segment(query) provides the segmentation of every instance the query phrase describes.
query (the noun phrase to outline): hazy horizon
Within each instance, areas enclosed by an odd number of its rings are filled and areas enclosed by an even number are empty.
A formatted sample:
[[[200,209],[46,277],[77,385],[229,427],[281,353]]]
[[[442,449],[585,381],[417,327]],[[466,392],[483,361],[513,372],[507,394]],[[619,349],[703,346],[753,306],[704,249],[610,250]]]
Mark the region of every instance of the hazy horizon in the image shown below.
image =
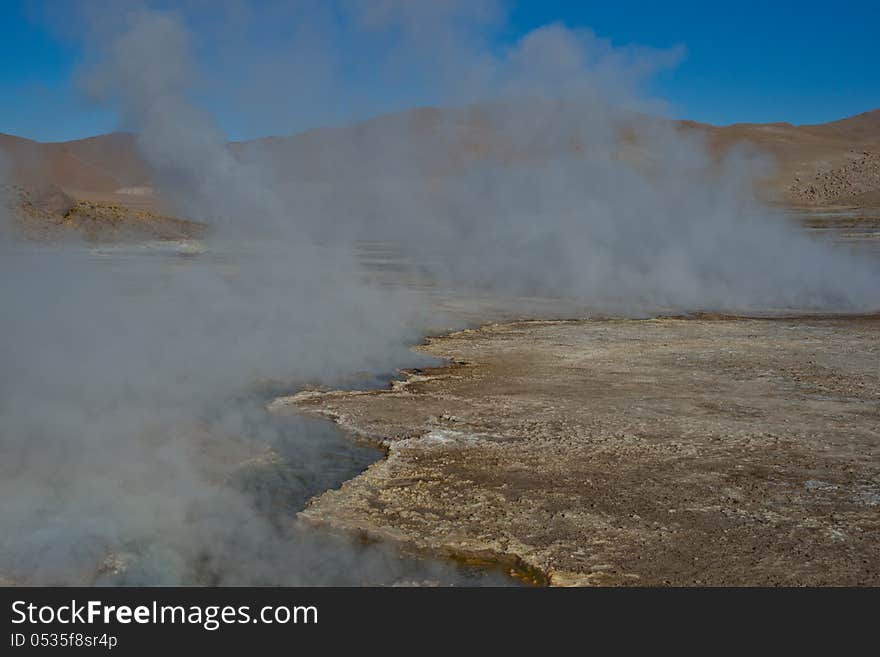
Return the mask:
[[[387,117],[425,110],[441,110],[460,109],[460,106],[431,106],[426,105],[411,107],[389,112],[366,116],[355,120],[332,124],[322,124],[305,128],[299,131],[285,134],[275,133],[258,135],[245,139],[227,139],[228,143],[244,143],[266,139],[289,138],[316,131],[342,129],[368,123]],[[44,140],[36,139],[27,135],[16,134],[0,129],[0,134],[45,144],[75,142],[93,138],[117,134],[138,135],[137,131],[129,129],[118,129],[66,139],[56,140]],[[830,123],[880,111],[880,107],[874,107],[865,110],[831,119],[829,121],[817,124],[811,123],[793,123],[786,121],[770,121],[757,123],[744,121],[737,121],[730,123],[716,124],[708,123],[704,124],[716,127],[728,127],[736,125],[764,125],[785,124],[800,127]],[[695,121],[688,118],[664,117],[674,121]]]
[[[17,102],[0,107],[0,132],[43,142],[69,141],[127,129],[115,109],[95,100],[84,81],[93,60],[95,46],[122,28],[106,18],[145,8],[172,9],[193,35],[194,63],[202,77],[212,82],[193,90],[192,103],[213,115],[219,128],[230,142],[297,134],[314,128],[343,126],[411,108],[434,106],[444,92],[418,84],[418,71],[431,63],[414,61],[389,77],[382,64],[399,40],[399,27],[387,26],[365,36],[340,17],[348,0],[336,3],[264,2],[257,8],[232,0],[210,4],[210,11],[198,3],[145,0],[111,4],[100,2],[8,2],[0,51],[5,61],[17,63],[0,71],[0,91]],[[856,2],[835,9],[834,20],[777,3],[751,13],[747,2],[733,17],[721,7],[710,8],[687,1],[655,7],[617,3],[612,7],[574,5],[570,3],[493,0],[479,4],[480,18],[469,23],[456,38],[487,43],[496,55],[510,50],[523,35],[544,24],[590,32],[602,48],[630,58],[664,59],[648,79],[648,96],[664,99],[663,116],[718,125],[785,122],[800,125],[823,123],[880,108],[880,86],[874,66],[880,47],[869,31],[880,11],[874,3]],[[380,100],[371,94],[368,86],[379,80],[398,80]],[[320,85],[323,78],[348,81],[349,89]],[[283,90],[299,86],[310,91],[291,100]],[[820,41],[824,48],[798,48],[800,41]],[[457,3],[448,3],[436,12],[455,13]],[[261,99],[263,103],[247,103],[249,95]]]

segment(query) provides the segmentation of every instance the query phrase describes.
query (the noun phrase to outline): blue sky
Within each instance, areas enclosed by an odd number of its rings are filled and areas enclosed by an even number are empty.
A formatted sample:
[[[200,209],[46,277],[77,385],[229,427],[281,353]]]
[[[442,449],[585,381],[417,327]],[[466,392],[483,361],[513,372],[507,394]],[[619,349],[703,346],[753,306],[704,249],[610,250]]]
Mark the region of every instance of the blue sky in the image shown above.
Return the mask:
[[[795,123],[823,122],[880,107],[880,0],[858,0],[838,2],[783,2],[742,0],[638,2],[581,2],[558,0],[523,0],[509,3],[508,24],[497,36],[502,45],[541,25],[553,22],[588,27],[617,45],[637,44],[663,48],[684,45],[688,55],[676,69],[661,74],[652,84],[651,91],[668,102],[673,116],[714,123],[784,121]],[[47,141],[80,138],[118,128],[113,111],[93,105],[79,91],[73,79],[82,54],[74,41],[64,37],[64,26],[45,24],[45,4],[23,0],[0,0],[0,131]],[[253,137],[232,112],[219,117],[223,130],[233,138]]]

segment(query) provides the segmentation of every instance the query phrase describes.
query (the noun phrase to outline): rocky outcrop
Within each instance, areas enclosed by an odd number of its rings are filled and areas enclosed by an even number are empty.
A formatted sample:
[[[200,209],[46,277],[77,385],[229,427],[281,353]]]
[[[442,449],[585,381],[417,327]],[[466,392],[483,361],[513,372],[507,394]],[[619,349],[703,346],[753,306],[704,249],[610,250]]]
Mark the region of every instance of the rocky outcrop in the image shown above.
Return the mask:
[[[798,204],[811,205],[858,204],[867,196],[880,191],[880,153],[863,151],[858,153],[853,153],[851,160],[841,166],[822,170],[811,176],[795,176],[794,182],[789,186],[788,194],[792,201]]]
[[[62,218],[66,217],[76,204],[75,200],[56,185],[48,184],[37,186],[25,192],[25,198],[24,202],[31,206],[36,212],[52,215]]]
[[[117,204],[75,199],[56,186],[47,184],[30,186],[16,185],[4,185],[0,193],[6,213],[12,220],[11,224],[14,231],[26,239],[49,240],[76,237],[95,242],[115,241],[190,240],[204,235],[207,229],[205,224],[163,215],[149,210],[132,208]]]

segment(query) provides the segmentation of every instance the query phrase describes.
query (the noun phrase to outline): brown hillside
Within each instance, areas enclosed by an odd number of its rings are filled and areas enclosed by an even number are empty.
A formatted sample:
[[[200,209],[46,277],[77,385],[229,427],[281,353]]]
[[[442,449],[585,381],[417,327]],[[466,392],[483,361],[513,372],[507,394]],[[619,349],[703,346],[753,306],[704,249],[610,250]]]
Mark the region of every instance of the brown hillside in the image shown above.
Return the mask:
[[[380,117],[348,127],[319,129],[288,137],[273,137],[229,145],[238,158],[268,161],[281,178],[337,182],[349,176],[443,176],[470,161],[489,159],[502,163],[537,157],[550,157],[561,152],[576,152],[584,146],[562,136],[555,137],[550,124],[540,146],[530,142],[513,143],[509,135],[516,135],[515,115],[500,108],[477,107],[460,109],[421,108]],[[764,187],[767,197],[795,205],[880,205],[880,109],[821,125],[761,124],[737,124],[720,127],[680,121],[681,129],[702,131],[713,150],[720,153],[737,143],[745,143],[771,156],[777,168]],[[86,199],[150,209],[158,208],[158,198],[151,195],[152,173],[137,152],[135,136],[129,133],[115,133],[69,142],[45,144],[0,133],[0,154],[5,155],[13,182],[27,186],[53,184],[77,199]]]
[[[150,170],[138,153],[134,135],[127,133],[113,133],[84,139],[66,142],[43,143],[0,133],[0,154],[4,155],[11,182],[27,186],[57,185],[76,197],[89,197],[113,194],[121,189],[148,186],[152,183]]]
[[[747,143],[772,156],[776,165],[774,174],[768,182],[767,191],[772,198],[796,205],[880,205],[880,109],[825,124],[797,126],[785,123],[767,124],[740,124],[718,127],[689,123],[684,126],[705,131],[713,148],[722,151],[735,143]]]

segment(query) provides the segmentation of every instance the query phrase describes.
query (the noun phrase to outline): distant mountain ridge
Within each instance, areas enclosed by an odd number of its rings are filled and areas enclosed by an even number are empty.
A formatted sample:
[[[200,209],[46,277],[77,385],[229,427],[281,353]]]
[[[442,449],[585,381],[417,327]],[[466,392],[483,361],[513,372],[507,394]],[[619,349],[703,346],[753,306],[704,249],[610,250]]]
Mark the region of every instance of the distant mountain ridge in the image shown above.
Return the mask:
[[[267,158],[275,175],[292,179],[336,181],[348,175],[375,175],[379,165],[384,176],[407,175],[442,176],[466,162],[487,158],[507,162],[534,155],[499,138],[495,114],[477,107],[464,109],[421,108],[385,115],[346,127],[317,129],[287,137],[270,137],[229,144],[238,158]],[[701,131],[714,151],[721,151],[743,141],[772,156],[777,166],[767,185],[769,197],[797,205],[824,205],[835,204],[880,205],[880,109],[823,124],[795,126],[787,123],[710,125],[686,121],[674,122],[684,131]],[[75,198],[116,202],[135,207],[150,207],[159,201],[149,193],[154,184],[154,173],[138,152],[136,134],[119,132],[66,142],[43,143],[0,133],[0,159],[6,162],[7,178],[18,185],[56,185]],[[560,141],[552,147],[577,152],[578,145]],[[370,156],[382,152],[381,166]]]

